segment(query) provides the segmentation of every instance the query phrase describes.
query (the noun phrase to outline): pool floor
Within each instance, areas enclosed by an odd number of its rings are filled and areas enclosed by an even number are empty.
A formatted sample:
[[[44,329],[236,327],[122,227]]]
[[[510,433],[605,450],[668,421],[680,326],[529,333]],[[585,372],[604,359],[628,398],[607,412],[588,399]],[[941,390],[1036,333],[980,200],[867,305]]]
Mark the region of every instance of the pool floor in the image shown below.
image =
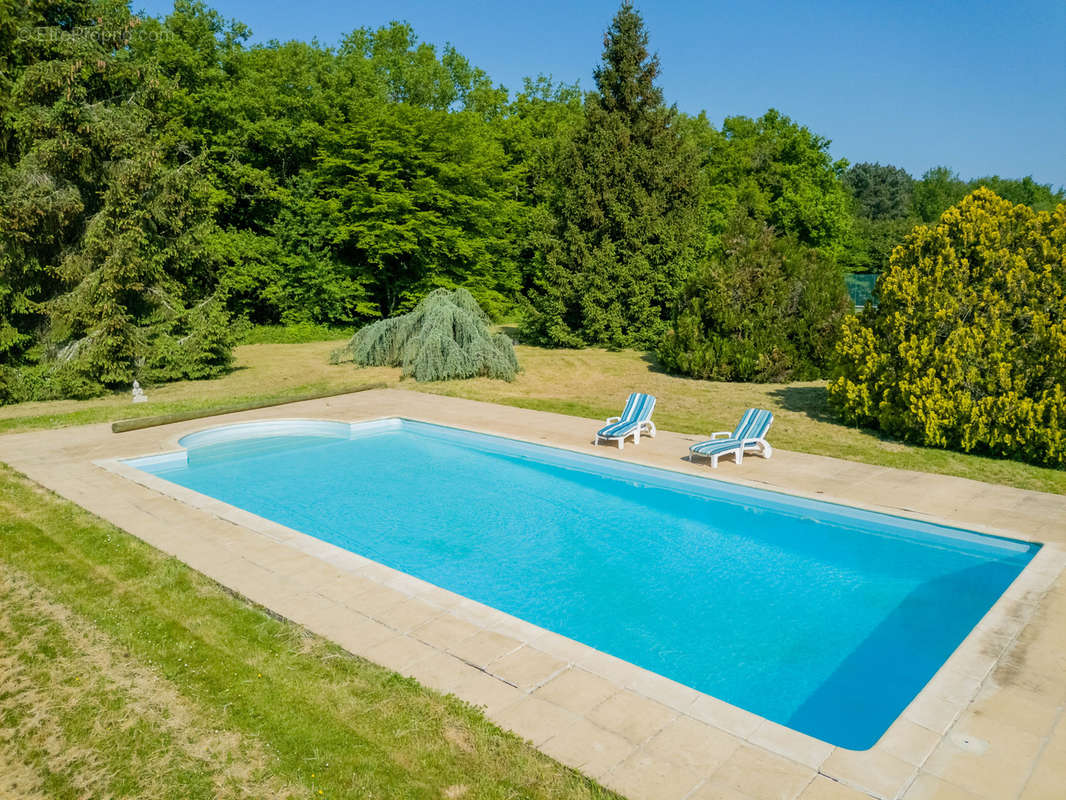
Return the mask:
[[[613,655],[809,735],[852,750],[872,746],[1036,553],[1034,545],[685,476],[428,424],[396,420],[382,423],[266,430],[244,426],[186,437],[187,452],[131,461],[133,466],[392,567]]]

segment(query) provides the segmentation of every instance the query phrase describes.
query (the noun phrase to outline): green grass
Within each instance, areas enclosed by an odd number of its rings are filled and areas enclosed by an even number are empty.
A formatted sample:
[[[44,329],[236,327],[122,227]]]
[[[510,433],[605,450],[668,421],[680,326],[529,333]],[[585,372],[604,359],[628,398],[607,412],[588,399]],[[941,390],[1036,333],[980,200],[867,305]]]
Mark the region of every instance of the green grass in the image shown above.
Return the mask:
[[[94,796],[211,797],[595,798],[612,795],[493,726],[476,710],[358,658],[222,590],[211,581],[0,466],[0,731],[0,789],[28,799]],[[834,421],[821,382],[769,385],[714,383],[666,375],[646,353],[593,350],[555,351],[525,346],[517,348],[523,371],[512,384],[484,379],[426,384],[399,381],[398,369],[363,369],[327,363],[335,340],[290,344],[265,342],[238,347],[235,370],[216,380],[147,387],[150,402],[133,406],[125,393],[90,400],[29,403],[0,408],[0,431],[30,430],[279,400],[377,382],[423,391],[593,418],[615,415],[632,389],[657,394],[656,420],[663,429],[696,434],[732,427],[744,408],[757,405],[775,411],[772,442],[780,448],[1066,494],[1066,471],[903,444]]]
[[[615,796],[489,723],[479,711],[356,657],[293,624],[275,618],[145,544],[47,492],[7,468],[0,468],[0,729],[0,773],[16,796],[61,798],[119,796],[191,798],[229,797],[534,798],[606,798]]]
[[[776,414],[770,441],[780,448],[905,469],[956,476],[1032,490],[1066,494],[1066,470],[906,444],[838,423],[828,407],[824,383],[754,384],[710,382],[664,374],[651,355],[634,351],[552,350],[528,346],[516,347],[522,371],[513,383],[483,379],[425,384],[399,380],[399,369],[329,365],[328,356],[343,340],[286,344],[256,344],[237,347],[235,370],[213,381],[182,382],[146,389],[151,401],[133,406],[127,393],[83,401],[57,401],[0,407],[0,432],[38,429],[172,413],[187,413],[224,405],[289,399],[305,394],[379,382],[404,388],[600,419],[617,414],[630,390],[649,391],[657,396],[656,423],[663,429],[699,435],[733,427],[745,407],[766,407]]]

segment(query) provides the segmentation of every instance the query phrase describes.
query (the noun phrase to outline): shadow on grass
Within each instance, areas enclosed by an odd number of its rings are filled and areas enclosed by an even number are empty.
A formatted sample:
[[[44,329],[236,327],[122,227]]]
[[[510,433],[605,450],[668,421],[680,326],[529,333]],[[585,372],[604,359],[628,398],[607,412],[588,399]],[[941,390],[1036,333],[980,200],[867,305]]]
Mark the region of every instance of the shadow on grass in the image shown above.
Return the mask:
[[[668,375],[673,374],[666,370],[662,365],[655,351],[647,351],[641,354],[640,359],[649,365],[649,371],[655,372]]]
[[[506,335],[515,343],[522,344],[521,333],[521,326],[517,323],[513,323],[509,324],[501,324],[496,327],[497,331]]]
[[[823,386],[786,386],[769,392],[769,396],[778,401],[785,410],[803,413],[815,421],[840,424],[840,420],[829,407],[827,389]]]
[[[838,416],[829,405],[827,389],[823,386],[786,386],[772,391],[768,395],[779,401],[784,410],[802,413],[817,422],[831,424],[840,428],[847,428],[874,438],[893,448],[900,449],[913,445],[886,434],[878,429],[849,425]]]

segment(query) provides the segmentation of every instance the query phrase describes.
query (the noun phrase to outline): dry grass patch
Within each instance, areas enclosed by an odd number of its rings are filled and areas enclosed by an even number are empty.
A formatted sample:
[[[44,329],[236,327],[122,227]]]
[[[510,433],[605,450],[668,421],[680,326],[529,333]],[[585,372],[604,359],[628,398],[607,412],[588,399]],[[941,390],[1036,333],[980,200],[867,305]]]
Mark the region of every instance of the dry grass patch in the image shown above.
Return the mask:
[[[82,618],[52,600],[41,588],[10,566],[0,563],[0,763],[6,765],[3,787],[14,796],[85,797],[128,796],[152,797],[285,798],[307,793],[272,776],[273,760],[256,740],[218,726],[206,711],[183,697],[174,685],[128,655],[112,640]]]
[[[512,383],[482,378],[422,384],[400,380],[399,368],[361,368],[327,363],[330,351],[344,343],[343,341],[245,345],[236,349],[236,370],[218,379],[148,387],[150,402],[134,406],[126,394],[88,400],[22,404],[0,408],[0,432],[71,425],[208,408],[222,404],[272,399],[283,400],[302,393],[336,390],[381,382],[409,389],[599,419],[618,413],[629,391],[641,390],[657,395],[656,422],[662,429],[699,435],[733,427],[746,407],[763,407],[775,412],[772,443],[781,448],[899,468],[951,475],[1040,491],[1066,494],[1066,470],[1044,468],[1012,461],[909,445],[838,423],[828,407],[824,381],[783,384],[752,384],[703,381],[664,374],[650,354],[635,351],[555,350],[526,346],[515,348],[523,370]]]

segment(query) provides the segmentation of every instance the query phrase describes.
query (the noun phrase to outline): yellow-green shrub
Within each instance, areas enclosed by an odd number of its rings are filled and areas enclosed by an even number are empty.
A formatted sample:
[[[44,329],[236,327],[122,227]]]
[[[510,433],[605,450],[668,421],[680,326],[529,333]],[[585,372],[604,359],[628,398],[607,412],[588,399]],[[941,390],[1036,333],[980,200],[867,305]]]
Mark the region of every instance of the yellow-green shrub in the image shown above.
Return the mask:
[[[829,385],[830,400],[847,421],[927,445],[987,453],[1051,465],[1066,463],[1066,204],[1049,213],[1013,204],[982,187],[945,212],[935,225],[916,227],[893,254],[877,285],[878,306],[846,321],[837,348],[836,378]]]

